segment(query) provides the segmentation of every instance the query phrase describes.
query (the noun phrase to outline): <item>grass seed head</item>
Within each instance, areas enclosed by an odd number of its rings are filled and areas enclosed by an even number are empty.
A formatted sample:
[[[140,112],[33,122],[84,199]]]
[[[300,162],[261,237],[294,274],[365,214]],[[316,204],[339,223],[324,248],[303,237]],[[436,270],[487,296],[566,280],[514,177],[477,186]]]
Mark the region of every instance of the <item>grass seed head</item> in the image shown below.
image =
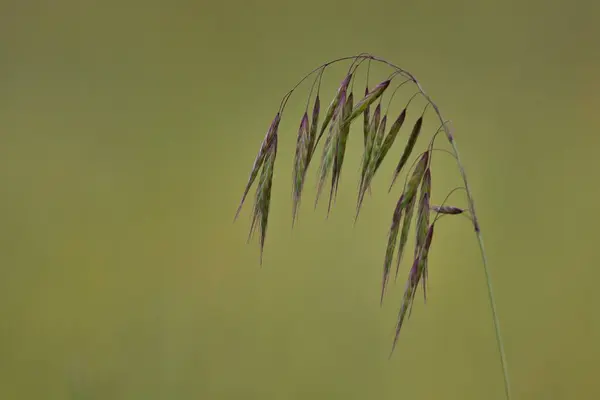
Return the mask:
[[[409,181],[408,182],[404,191],[404,201],[408,204],[416,194],[426,170],[428,164],[429,156],[429,150],[423,153],[418,162]]]
[[[256,191],[254,210],[252,220],[249,237],[250,239],[254,231],[258,229],[260,234],[259,240],[260,248],[260,264],[262,264],[264,247],[267,229],[271,195],[272,184],[274,168],[277,150],[277,137],[275,134],[267,150],[264,163],[259,180]]]
[[[413,150],[418,138],[422,128],[423,122],[423,115],[416,121],[410,136],[405,147],[404,151],[398,164],[395,170],[390,188],[391,189],[401,171],[407,162]]]
[[[400,114],[391,127],[390,130],[386,136],[384,141],[378,153],[377,158],[375,165],[375,173],[385,157],[393,144],[404,122],[406,115],[406,108]]]
[[[359,189],[356,218],[358,216],[365,194],[370,184],[371,178],[371,165],[373,165],[372,160],[375,156],[376,153],[375,140],[380,123],[381,110],[381,106],[379,103],[375,109],[369,125],[369,131],[363,156]]]
[[[326,179],[333,165],[335,156],[337,149],[338,137],[340,133],[340,123],[337,122],[344,106],[346,98],[346,93],[345,89],[340,93],[341,97],[337,103],[337,109],[331,114],[333,115],[330,126],[328,135],[324,144],[319,175],[319,180],[317,188],[317,194],[315,202],[315,207],[316,207]]]
[[[425,299],[427,290],[429,253],[432,241],[435,221],[431,222],[430,212],[453,215],[469,212],[480,242],[481,251],[484,252],[470,189],[451,134],[448,130],[437,106],[423,90],[420,84],[413,75],[382,59],[365,54],[352,57],[346,57],[326,63],[301,79],[284,97],[279,109],[268,130],[255,159],[240,203],[236,212],[237,218],[252,185],[257,181],[249,238],[257,231],[260,236],[260,263],[262,264],[270,208],[271,194],[278,143],[278,130],[281,117],[290,96],[311,74],[318,73],[317,78],[320,86],[323,71],[329,65],[342,60],[353,60],[352,64],[337,89],[335,95],[322,116],[318,88],[310,117],[307,109],[302,117],[298,131],[293,169],[293,225],[298,211],[308,168],[321,138],[325,134],[317,185],[315,207],[330,171],[332,176],[328,212],[337,193],[349,134],[352,121],[362,114],[364,119],[362,126],[364,151],[362,160],[356,219],[365,195],[370,189],[374,176],[393,145],[406,119],[407,107],[416,95],[421,95],[433,109],[445,130],[447,138],[453,146],[453,154],[458,162],[469,204],[468,210],[447,205],[431,206],[431,173],[429,164],[432,153],[430,149],[417,158],[415,166],[407,171],[407,178],[393,213],[385,255],[381,293],[381,302],[388,286],[391,265],[397,245],[396,278],[405,249],[411,226],[415,224],[415,254],[408,276],[398,316],[392,349],[393,353],[404,322],[411,314],[415,295],[422,281]],[[394,76],[405,76],[405,83],[414,84],[418,90],[394,122],[386,135],[387,114],[382,117],[381,100]],[[380,62],[395,70],[390,77],[369,90],[368,86],[369,76],[367,70],[367,85],[364,96],[355,104],[350,87],[359,64],[364,60]],[[424,110],[413,126],[393,175],[390,190],[410,159],[423,128]],[[504,367],[502,348],[497,321],[494,319],[499,346]],[[508,379],[505,371],[505,388],[508,396]],[[486,258],[483,252],[483,262],[487,272]],[[492,296],[492,311],[495,316],[494,300]],[[316,84],[315,79],[309,99]],[[390,97],[390,105],[394,95],[395,91]],[[371,110],[376,101],[378,106]]]
[[[391,80],[386,80],[377,85],[374,89],[366,94],[354,107],[350,116],[350,120],[354,120],[355,118],[366,110],[368,106],[378,99],[385,91],[389,87]]]
[[[392,217],[392,222],[388,236],[388,243],[386,249],[384,264],[382,286],[381,294],[381,298],[380,302],[383,303],[383,299],[385,292],[386,286],[389,279],[389,274],[392,262],[399,229],[400,222],[402,217],[403,207],[403,199],[401,195],[398,201]]]
[[[374,166],[378,157],[385,134],[385,132],[387,121],[387,115],[384,115],[380,122],[375,139],[374,156],[372,159],[373,166]]]
[[[353,93],[351,92],[343,105],[342,114],[339,120],[339,134],[337,139],[332,176],[332,184],[328,212],[330,211],[332,199],[337,193],[346,147],[350,129],[350,123],[347,118],[352,109],[353,101]]]
[[[399,241],[396,265],[395,279],[397,279],[398,274],[400,265],[403,257],[405,247],[408,239],[413,217],[416,201],[416,197],[413,198],[406,207],[406,212],[405,214]]]
[[[465,209],[453,206],[441,205],[443,206],[432,206],[431,209],[433,211],[440,214],[455,215],[461,214],[465,212],[466,211]]]
[[[411,285],[412,280],[411,278],[416,271],[416,267],[414,263],[409,274],[409,278],[406,284],[400,308],[398,315],[396,326],[390,357],[393,353],[397,344],[404,321],[408,310],[411,305],[414,294],[416,290],[416,286]]]
[[[372,141],[373,140],[374,140],[376,136],[379,127],[381,116],[381,104],[378,104],[374,111],[373,116],[370,121],[369,131],[369,135]]]
[[[426,242],[417,255],[414,260],[406,283],[405,290],[399,312],[396,326],[395,335],[392,347],[392,354],[399,338],[399,335],[408,311],[412,308],[412,304],[420,281],[423,275],[423,268],[424,262],[427,258],[433,235],[433,230],[434,224],[432,224],[428,230]]]
[[[419,247],[422,246],[426,238],[429,225],[430,208],[429,201],[431,194],[431,175],[430,170],[428,167],[424,174],[421,185],[417,220],[415,254],[416,254]]]
[[[310,142],[309,131],[308,114],[305,112],[302,118],[298,132],[297,138],[293,172],[293,216],[292,223],[293,225],[296,217],[297,209],[299,205],[305,176],[306,164],[308,158]]]
[[[309,143],[309,152],[308,157],[306,163],[306,167],[307,169],[315,150],[316,142],[316,138],[320,109],[320,99],[318,93],[316,96],[312,113],[312,118],[310,126]]]
[[[421,279],[423,289],[424,301],[426,301],[427,292],[428,274],[428,256],[433,236],[434,228],[434,224],[431,224],[427,229],[425,239],[420,252],[418,268],[419,268],[419,279]]]
[[[352,73],[348,73],[344,79],[341,83],[338,89],[334,98],[328,107],[320,130],[319,135],[316,141],[317,143],[327,128],[328,124],[335,119],[335,115],[339,109],[340,100],[342,99],[342,95],[345,98],[347,89],[352,77]]]
[[[262,166],[265,160],[268,151],[271,146],[273,141],[276,141],[276,138],[280,120],[280,113],[278,112],[272,122],[266,134],[252,167],[247,184],[244,191],[242,198],[235,215],[234,220],[237,219],[249,191],[258,174],[259,170]]]

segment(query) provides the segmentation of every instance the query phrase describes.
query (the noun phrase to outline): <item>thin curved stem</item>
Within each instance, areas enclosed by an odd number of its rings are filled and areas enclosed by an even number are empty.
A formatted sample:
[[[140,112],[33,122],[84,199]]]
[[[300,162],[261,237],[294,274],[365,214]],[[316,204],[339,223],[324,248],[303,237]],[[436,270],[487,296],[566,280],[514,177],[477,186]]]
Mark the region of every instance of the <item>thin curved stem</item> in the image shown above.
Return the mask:
[[[507,400],[511,400],[511,389],[506,358],[503,341],[500,329],[500,324],[493,289],[491,274],[489,268],[482,235],[475,209],[472,193],[469,187],[464,166],[463,166],[456,143],[450,130],[447,124],[443,124],[443,128],[450,143],[456,159],[457,164],[461,174],[466,192],[473,224],[480,250],[481,257],[487,285],[489,301],[493,319],[495,335],[501,362],[503,374],[505,395]],[[441,122],[445,122],[438,108],[424,91],[415,78],[415,83],[435,110]]]
[[[411,78],[423,96],[434,109],[439,119],[442,124],[448,140],[452,147],[463,181],[474,228],[480,250],[483,268],[484,269],[488,292],[489,301],[493,319],[495,334],[503,372],[505,396],[507,400],[511,400],[511,388],[503,342],[493,289],[492,281],[485,250],[484,243],[475,209],[473,197],[467,179],[465,169],[462,163],[456,143],[450,130],[437,106],[423,89],[419,82],[413,75],[390,63],[383,60],[378,60],[391,66]]]

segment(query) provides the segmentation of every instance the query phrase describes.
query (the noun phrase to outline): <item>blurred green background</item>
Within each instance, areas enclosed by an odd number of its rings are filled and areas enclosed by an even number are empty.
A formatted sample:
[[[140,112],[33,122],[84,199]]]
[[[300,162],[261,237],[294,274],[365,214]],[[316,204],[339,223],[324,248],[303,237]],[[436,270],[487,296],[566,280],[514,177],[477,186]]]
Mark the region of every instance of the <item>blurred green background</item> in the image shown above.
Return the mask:
[[[237,1],[4,1],[0,2],[0,238],[0,399],[503,399],[502,380],[477,244],[467,219],[447,217],[437,230],[430,258],[430,290],[426,306],[420,294],[392,359],[387,360],[404,282],[393,285],[383,307],[379,306],[381,270],[389,223],[399,188],[389,194],[386,190],[409,128],[405,127],[377,179],[355,228],[353,220],[361,146],[358,129],[350,142],[336,206],[327,220],[324,200],[313,212],[315,165],[310,175],[297,225],[291,230],[291,172],[294,142],[309,86],[302,86],[290,102],[282,123],[264,263],[259,267],[257,242],[246,245],[252,197],[235,225],[231,222],[258,147],[284,93],[308,71],[328,60],[366,51],[394,62],[414,73],[452,123],[477,203],[493,277],[515,399],[600,399],[599,259],[596,244],[598,147],[600,5],[592,1],[424,1]],[[435,162],[433,196],[437,202],[460,180],[448,157],[440,153]],[[346,68],[342,66],[325,74],[321,101],[327,105]],[[431,118],[424,131],[432,133],[438,127]]]

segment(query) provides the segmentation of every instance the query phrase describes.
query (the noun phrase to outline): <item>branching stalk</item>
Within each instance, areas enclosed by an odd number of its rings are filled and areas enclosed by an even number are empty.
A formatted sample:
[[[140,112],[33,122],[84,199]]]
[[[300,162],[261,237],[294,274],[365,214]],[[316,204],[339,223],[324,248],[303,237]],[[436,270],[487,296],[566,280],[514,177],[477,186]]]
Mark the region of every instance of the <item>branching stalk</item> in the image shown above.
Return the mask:
[[[396,170],[392,184],[405,165],[421,132],[424,111],[431,105],[442,126],[434,135],[427,150],[419,155],[414,171],[407,173],[405,185],[394,211],[385,259],[382,292],[382,302],[402,220],[404,220],[397,258],[399,264],[410,226],[413,207],[417,204],[417,238],[415,248],[415,257],[410,271],[398,320],[392,352],[396,344],[405,316],[410,317],[410,312],[419,282],[423,284],[424,295],[428,273],[428,254],[434,232],[434,226],[440,215],[440,210],[445,210],[445,215],[462,214],[463,209],[443,204],[436,208],[438,215],[431,223],[429,218],[431,181],[430,161],[435,138],[442,128],[452,148],[451,153],[454,157],[462,178],[468,204],[468,211],[479,246],[486,281],[496,340],[503,373],[505,398],[511,400],[511,387],[490,272],[481,231],[472,194],[456,143],[448,123],[443,117],[438,107],[411,73],[385,60],[365,53],[356,56],[342,57],[321,65],[302,78],[282,99],[278,112],[269,129],[254,163],[238,212],[241,208],[250,187],[260,171],[252,227],[260,230],[261,260],[266,231],[270,201],[271,185],[277,149],[278,126],[286,105],[293,92],[310,76],[317,73],[298,132],[294,176],[294,219],[299,203],[306,172],[321,136],[326,133],[323,154],[321,160],[319,190],[329,172],[332,173],[332,195],[337,192],[347,139],[352,121],[360,115],[364,115],[364,151],[357,215],[365,192],[370,189],[370,184],[379,166],[391,147],[404,121],[409,102],[386,134],[387,108],[380,118],[380,106],[381,98],[396,75],[406,78],[391,95],[390,102],[399,87],[412,80],[418,91],[411,99],[420,94],[428,103],[416,122]],[[353,103],[353,84],[357,69],[365,60],[380,62],[395,70],[387,79],[366,92],[364,97]],[[321,128],[317,129],[320,108],[319,90],[324,71],[329,65],[345,60],[353,60],[332,101],[322,117]],[[318,78],[314,110],[309,123],[308,104]],[[369,108],[376,105],[375,113],[371,114]]]

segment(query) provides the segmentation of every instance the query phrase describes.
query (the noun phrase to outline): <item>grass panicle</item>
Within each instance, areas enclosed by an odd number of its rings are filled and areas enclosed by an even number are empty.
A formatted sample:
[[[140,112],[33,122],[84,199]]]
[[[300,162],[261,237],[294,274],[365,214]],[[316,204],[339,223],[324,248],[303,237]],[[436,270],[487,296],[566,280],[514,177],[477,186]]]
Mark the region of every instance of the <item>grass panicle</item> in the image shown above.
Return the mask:
[[[389,286],[391,268],[396,256],[396,280],[402,267],[402,261],[406,256],[408,239],[414,231],[414,250],[399,310],[390,355],[394,352],[401,332],[412,312],[416,294],[422,282],[424,301],[427,301],[428,263],[435,226],[443,216],[464,214],[471,223],[479,246],[503,377],[505,398],[509,400],[511,395],[510,382],[491,279],[481,231],[474,205],[474,200],[449,122],[442,115],[438,107],[412,74],[388,61],[365,53],[356,56],[340,58],[323,64],[306,75],[284,96],[279,109],[262,142],[253,164],[234,219],[237,219],[251,187],[256,181],[256,191],[249,236],[259,232],[260,262],[262,266],[281,118],[289,99],[304,81],[313,75],[314,80],[297,133],[292,175],[292,226],[296,220],[308,171],[321,139],[325,135],[318,168],[315,209],[329,174],[331,178],[327,216],[337,196],[349,138],[352,134],[353,122],[362,114],[363,151],[360,169],[355,221],[358,217],[366,193],[374,188],[374,176],[383,164],[384,159],[394,153],[392,149],[406,120],[413,99],[419,95],[426,101],[426,105],[413,125],[393,172],[389,193],[400,175],[404,175],[404,185],[395,206],[387,235],[380,298],[380,305]],[[440,205],[432,205],[432,166],[433,150],[440,150],[452,154],[463,182],[467,206],[463,207],[445,204],[451,192]],[[324,114],[321,113],[320,94],[321,81],[326,67],[339,62],[351,62]],[[412,85],[417,89],[386,132],[390,106],[399,88],[405,84]],[[433,134],[426,150],[413,157],[419,137],[428,133],[424,129],[427,109],[441,123],[441,127]],[[369,90],[369,74],[372,61],[392,69],[392,73]],[[354,83],[361,63],[368,62],[364,96],[355,103],[353,93]],[[452,149],[448,150],[433,147],[439,132],[443,133]],[[404,80],[387,96],[388,89],[396,76]],[[312,113],[308,110],[314,87],[317,87]],[[381,104],[385,96],[389,106],[383,112]],[[412,159],[411,167],[406,170]]]

